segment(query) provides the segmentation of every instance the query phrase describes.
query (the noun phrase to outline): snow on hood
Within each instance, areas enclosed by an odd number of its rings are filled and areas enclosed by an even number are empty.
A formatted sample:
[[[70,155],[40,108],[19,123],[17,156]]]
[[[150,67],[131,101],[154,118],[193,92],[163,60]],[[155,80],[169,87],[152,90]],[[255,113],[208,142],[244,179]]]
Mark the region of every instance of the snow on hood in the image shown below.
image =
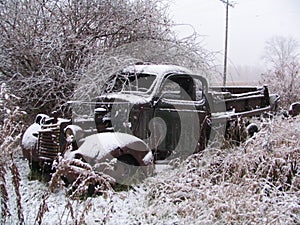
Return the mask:
[[[138,95],[122,93],[108,93],[110,94],[105,94],[98,97],[101,99],[114,99],[116,100],[115,103],[119,103],[116,101],[120,100],[121,101],[125,101],[134,104],[142,104],[147,103],[147,99],[144,97]]]
[[[140,139],[132,135],[124,133],[117,133],[119,132],[112,133],[98,133],[87,137],[82,145],[76,150],[69,153],[69,155],[66,155],[66,158],[69,159],[75,158],[75,155],[78,154],[82,155],[89,163],[100,161],[106,156],[110,154],[110,152],[118,148],[122,148],[126,146],[135,150],[146,151],[144,150],[150,151],[146,144]]]

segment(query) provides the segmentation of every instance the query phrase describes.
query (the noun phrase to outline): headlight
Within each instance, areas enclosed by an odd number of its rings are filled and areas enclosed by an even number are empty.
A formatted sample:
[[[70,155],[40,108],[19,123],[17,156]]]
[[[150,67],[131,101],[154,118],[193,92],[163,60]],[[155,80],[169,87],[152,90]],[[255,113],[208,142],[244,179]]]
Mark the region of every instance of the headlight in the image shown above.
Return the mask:
[[[68,143],[75,142],[73,141],[78,141],[79,139],[83,137],[83,132],[82,128],[76,125],[68,125],[64,130],[65,137]]]
[[[75,136],[72,129],[68,128],[65,130],[65,136],[68,143],[70,143],[74,141],[75,141]]]

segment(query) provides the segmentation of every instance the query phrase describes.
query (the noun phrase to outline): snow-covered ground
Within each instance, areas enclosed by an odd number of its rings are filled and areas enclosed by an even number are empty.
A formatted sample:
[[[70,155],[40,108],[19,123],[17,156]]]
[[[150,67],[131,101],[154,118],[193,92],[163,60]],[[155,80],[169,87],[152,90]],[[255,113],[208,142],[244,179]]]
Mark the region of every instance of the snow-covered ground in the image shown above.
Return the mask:
[[[57,188],[54,192],[50,192],[47,183],[29,179],[30,172],[26,161],[21,158],[21,154],[15,154],[15,162],[20,173],[20,184],[21,204],[17,202],[17,198],[9,170],[6,171],[6,187],[8,194],[8,210],[10,214],[2,218],[2,224],[20,224],[18,216],[18,208],[24,218],[24,224],[177,224],[300,224],[300,117],[285,119],[278,117],[273,121],[263,123],[260,132],[241,146],[228,149],[222,149],[208,148],[200,154],[196,154],[181,162],[175,160],[165,169],[158,172],[155,176],[147,178],[144,182],[126,191],[117,192],[109,190],[100,196],[74,200],[66,195],[67,188],[63,187]]]

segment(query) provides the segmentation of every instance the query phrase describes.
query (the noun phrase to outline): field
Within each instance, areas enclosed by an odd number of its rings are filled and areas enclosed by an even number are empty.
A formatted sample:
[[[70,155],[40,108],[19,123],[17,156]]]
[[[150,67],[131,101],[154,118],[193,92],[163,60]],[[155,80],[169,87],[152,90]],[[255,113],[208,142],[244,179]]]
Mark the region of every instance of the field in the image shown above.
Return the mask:
[[[240,146],[226,149],[219,149],[208,147],[205,151],[191,156],[184,161],[174,160],[169,164],[168,168],[147,179],[141,183],[125,190],[118,191],[111,189],[103,190],[101,195],[89,197],[71,195],[68,187],[58,186],[50,190],[49,183],[33,178],[28,167],[28,162],[21,158],[20,148],[16,147],[6,167],[1,168],[1,224],[175,224],[300,224],[300,117],[290,118],[283,118],[279,115],[270,120],[263,121],[259,132]]]

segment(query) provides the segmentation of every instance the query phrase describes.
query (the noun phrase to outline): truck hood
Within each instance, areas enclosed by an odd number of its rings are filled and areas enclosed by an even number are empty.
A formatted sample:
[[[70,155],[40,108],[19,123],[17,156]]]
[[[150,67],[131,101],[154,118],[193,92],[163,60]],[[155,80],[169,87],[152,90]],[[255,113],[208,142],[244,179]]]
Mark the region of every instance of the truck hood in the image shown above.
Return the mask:
[[[104,94],[98,97],[98,101],[101,102],[105,103],[110,102],[114,102],[114,104],[122,103],[141,104],[147,103],[150,100],[146,97],[134,94],[118,93],[110,93],[108,94]]]
[[[98,132],[115,131],[126,133],[131,133],[132,123],[132,113],[136,106],[146,105],[150,100],[145,97],[133,94],[119,93],[110,93],[108,94],[102,95],[98,97],[95,109],[95,120]]]

